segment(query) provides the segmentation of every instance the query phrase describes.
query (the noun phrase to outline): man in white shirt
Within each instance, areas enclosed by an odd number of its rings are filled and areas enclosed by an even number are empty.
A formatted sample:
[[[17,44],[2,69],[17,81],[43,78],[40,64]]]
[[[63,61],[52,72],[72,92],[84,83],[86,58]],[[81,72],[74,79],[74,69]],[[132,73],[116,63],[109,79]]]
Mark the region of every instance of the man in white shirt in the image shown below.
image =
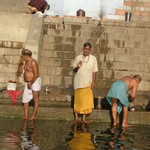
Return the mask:
[[[82,121],[83,123],[87,123],[89,122],[85,120],[86,114],[88,114],[92,113],[94,107],[93,96],[93,91],[96,79],[96,72],[98,72],[97,60],[96,57],[90,54],[92,46],[91,43],[86,42],[83,46],[83,54],[80,55],[76,57],[73,65],[73,69],[75,73],[74,82],[74,96],[75,94],[74,103],[74,107],[75,123],[79,122],[78,121],[78,114],[81,114],[82,116],[81,122]]]

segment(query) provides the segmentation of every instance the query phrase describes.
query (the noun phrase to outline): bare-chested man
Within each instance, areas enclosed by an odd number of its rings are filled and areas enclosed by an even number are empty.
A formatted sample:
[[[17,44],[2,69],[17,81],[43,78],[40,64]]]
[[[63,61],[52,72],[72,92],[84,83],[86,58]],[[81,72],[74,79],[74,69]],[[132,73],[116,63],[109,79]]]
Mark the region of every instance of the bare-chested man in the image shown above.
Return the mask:
[[[39,93],[39,92],[41,89],[41,78],[39,77],[39,73],[38,64],[36,60],[31,57],[32,56],[32,52],[31,51],[27,49],[23,49],[21,55],[24,61],[25,61],[24,68],[24,76],[25,86],[24,90],[23,97],[22,101],[24,106],[24,119],[27,119],[34,120],[36,116],[38,109]],[[29,119],[28,112],[29,102],[32,98],[34,101],[34,107],[32,115]]]
[[[128,114],[128,109],[129,103],[128,98],[128,94],[127,94],[129,90],[132,90],[131,97],[133,101],[135,98],[138,86],[141,81],[141,79],[140,75],[134,75],[133,77],[127,76],[124,77],[117,81],[113,83],[106,97],[109,102],[112,106],[112,110],[111,108],[113,120],[113,125],[116,126],[117,124],[117,110],[119,114],[120,113],[123,107],[123,117],[122,126],[128,126],[127,120]]]

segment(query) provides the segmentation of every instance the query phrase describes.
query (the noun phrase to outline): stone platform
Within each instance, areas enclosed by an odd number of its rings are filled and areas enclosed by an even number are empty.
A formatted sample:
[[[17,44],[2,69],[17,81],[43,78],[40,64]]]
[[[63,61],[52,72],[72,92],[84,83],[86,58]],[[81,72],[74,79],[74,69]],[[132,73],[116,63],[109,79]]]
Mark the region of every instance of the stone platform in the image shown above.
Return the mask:
[[[64,120],[73,121],[74,117],[73,112],[73,95],[69,95],[70,92],[67,92],[70,90],[65,90],[62,88],[58,89],[54,89],[48,94],[45,93],[43,87],[42,89],[39,102],[39,109],[37,117],[37,119],[45,119],[60,120]],[[144,92],[142,91],[137,93],[137,98],[135,101],[135,111],[129,111],[129,116],[128,120],[130,124],[150,124],[150,112],[145,110],[149,102],[149,93],[150,92],[146,91]],[[5,89],[0,91],[0,116],[7,117],[11,117],[15,118],[20,117],[18,118],[23,118],[23,110],[22,103],[21,98],[22,100],[22,94],[18,97],[15,105],[14,106],[11,99],[8,95],[6,90]],[[97,98],[94,99],[95,104],[95,108],[92,114],[86,118],[92,122],[107,122],[107,123],[111,122],[109,107],[105,100],[103,102],[102,109],[97,109],[96,106],[96,102]],[[31,112],[33,108],[31,105],[30,108],[30,112]],[[18,89],[22,90],[22,86]]]
[[[58,120],[60,120],[73,121],[74,117],[73,116],[73,110],[72,108],[64,107],[41,107],[40,105],[38,115],[37,114],[37,119]],[[0,117],[22,118],[23,118],[23,107],[19,105],[0,105]],[[150,124],[150,112],[146,111],[137,111],[131,112],[130,110],[129,115],[128,122],[131,124]],[[111,120],[109,110],[98,110],[94,109],[93,113],[86,118],[92,122],[107,122],[107,123],[111,122]],[[30,112],[32,111],[32,107],[29,108]]]

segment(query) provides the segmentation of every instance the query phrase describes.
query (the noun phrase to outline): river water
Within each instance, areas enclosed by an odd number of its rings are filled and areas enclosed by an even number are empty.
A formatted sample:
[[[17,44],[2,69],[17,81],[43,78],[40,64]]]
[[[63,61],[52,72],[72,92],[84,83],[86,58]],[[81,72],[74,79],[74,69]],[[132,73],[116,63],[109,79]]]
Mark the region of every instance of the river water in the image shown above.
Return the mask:
[[[80,124],[74,125],[73,122],[66,121],[46,120],[26,121],[19,119],[15,118],[0,118],[0,150],[107,150],[112,149],[117,150],[121,149],[130,150],[150,150],[150,125],[134,125],[130,127],[126,128],[118,127],[111,128],[108,123],[93,122],[88,125]]]

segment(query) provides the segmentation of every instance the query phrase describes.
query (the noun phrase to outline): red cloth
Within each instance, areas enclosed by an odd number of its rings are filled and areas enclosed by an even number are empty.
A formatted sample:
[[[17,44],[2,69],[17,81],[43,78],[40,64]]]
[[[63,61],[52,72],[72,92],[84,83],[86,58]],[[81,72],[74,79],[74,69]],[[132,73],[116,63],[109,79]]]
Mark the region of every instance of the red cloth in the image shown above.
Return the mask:
[[[13,105],[17,104],[16,103],[17,97],[18,96],[22,93],[21,92],[20,90],[7,90],[7,92],[9,96],[10,97],[11,97]]]

